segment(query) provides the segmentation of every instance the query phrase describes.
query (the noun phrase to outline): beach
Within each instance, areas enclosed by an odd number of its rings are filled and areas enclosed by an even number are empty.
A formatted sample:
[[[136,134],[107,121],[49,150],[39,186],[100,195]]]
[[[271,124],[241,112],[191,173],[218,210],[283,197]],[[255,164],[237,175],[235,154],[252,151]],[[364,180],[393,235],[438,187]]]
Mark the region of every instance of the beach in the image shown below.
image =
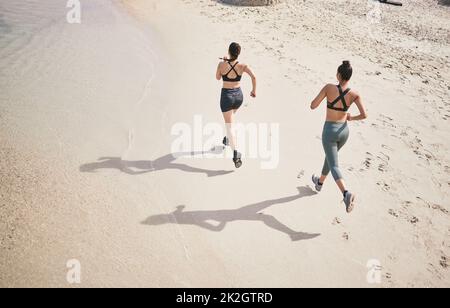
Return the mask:
[[[68,8],[59,1],[26,0],[16,4],[0,0],[0,197],[0,287],[439,287],[450,287],[450,157],[450,7],[441,0],[404,1],[402,8],[371,1],[341,0],[305,1],[285,0],[270,6],[240,7],[207,0],[159,0],[82,1],[81,24],[69,24],[66,19]],[[234,40],[244,47],[239,61],[250,65],[258,77],[257,98],[250,98],[251,85],[249,77],[242,80],[245,102],[237,117],[237,121],[260,128],[271,127],[272,144],[265,149],[268,157],[244,157],[244,167],[236,170],[228,156],[206,157],[204,141],[210,132],[204,126],[224,126],[219,104],[221,83],[213,78],[219,60]],[[349,186],[358,196],[355,211],[346,215],[341,193],[330,178],[319,195],[314,190],[310,175],[320,172],[324,158],[321,139],[326,107],[311,112],[310,103],[326,83],[336,83],[336,70],[343,60],[351,60],[354,70],[352,85],[363,97],[369,117],[362,122],[350,122],[350,140],[340,153],[340,167]],[[177,128],[192,128],[192,147],[186,150],[174,148]],[[69,260],[77,260],[81,266],[81,284],[70,284],[67,278]]]

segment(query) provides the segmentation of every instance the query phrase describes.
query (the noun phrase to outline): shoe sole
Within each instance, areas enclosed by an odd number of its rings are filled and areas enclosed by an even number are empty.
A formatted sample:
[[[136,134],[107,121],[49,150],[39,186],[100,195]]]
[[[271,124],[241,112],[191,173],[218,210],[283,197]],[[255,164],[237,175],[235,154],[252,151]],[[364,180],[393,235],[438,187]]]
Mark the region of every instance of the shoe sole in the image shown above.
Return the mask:
[[[314,180],[314,176],[313,174],[312,181],[317,192],[321,192],[321,189],[323,188],[318,188],[318,186]]]
[[[354,210],[355,206],[355,202],[354,204],[355,198],[355,197],[356,196],[352,195],[349,206],[348,206],[346,210],[348,212],[346,213],[350,213]]]

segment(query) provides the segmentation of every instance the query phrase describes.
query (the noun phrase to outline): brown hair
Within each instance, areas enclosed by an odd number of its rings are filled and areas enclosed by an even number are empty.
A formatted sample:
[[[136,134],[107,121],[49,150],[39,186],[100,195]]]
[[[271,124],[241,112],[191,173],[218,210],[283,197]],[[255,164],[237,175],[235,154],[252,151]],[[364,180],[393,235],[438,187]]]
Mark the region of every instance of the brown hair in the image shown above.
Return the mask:
[[[241,52],[241,46],[237,43],[234,42],[230,44],[229,49],[229,54],[231,58],[230,61],[234,61],[237,60]]]
[[[351,79],[353,72],[352,65],[351,67],[350,61],[343,61],[342,65],[338,67],[338,72],[343,80],[348,81]]]

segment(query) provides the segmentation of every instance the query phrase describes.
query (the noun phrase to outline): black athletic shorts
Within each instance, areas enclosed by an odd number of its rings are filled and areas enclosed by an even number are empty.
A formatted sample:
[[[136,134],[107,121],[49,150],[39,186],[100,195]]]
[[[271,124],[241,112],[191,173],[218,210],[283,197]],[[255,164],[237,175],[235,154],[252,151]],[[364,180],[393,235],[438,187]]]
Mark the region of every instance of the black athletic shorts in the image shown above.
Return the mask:
[[[229,89],[222,88],[221,98],[220,105],[221,105],[221,109],[223,113],[238,109],[242,106],[244,98],[243,95],[241,88]]]

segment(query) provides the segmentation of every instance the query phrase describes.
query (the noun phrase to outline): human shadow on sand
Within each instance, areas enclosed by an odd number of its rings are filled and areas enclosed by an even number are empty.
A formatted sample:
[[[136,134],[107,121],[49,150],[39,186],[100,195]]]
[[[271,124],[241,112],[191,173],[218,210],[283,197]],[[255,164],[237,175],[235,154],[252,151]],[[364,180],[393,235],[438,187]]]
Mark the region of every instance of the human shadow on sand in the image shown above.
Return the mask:
[[[260,221],[270,228],[288,235],[292,241],[308,240],[320,236],[320,234],[297,232],[288,227],[272,216],[260,212],[274,205],[288,203],[306,197],[318,194],[307,186],[303,187],[298,187],[298,193],[294,195],[278,199],[268,200],[258,203],[245,206],[238,209],[227,210],[195,211],[184,211],[186,206],[179,206],[173,213],[151,216],[141,223],[154,226],[158,225],[169,224],[194,225],[215,232],[219,232],[225,229],[227,223],[238,221]]]
[[[124,173],[131,175],[138,175],[153,172],[172,169],[190,173],[202,173],[210,177],[225,175],[232,173],[234,171],[216,170],[211,170],[193,167],[185,164],[175,162],[178,158],[187,157],[191,157],[208,154],[220,154],[220,148],[217,147],[208,152],[187,152],[171,154],[168,154],[152,161],[148,160],[131,161],[123,160],[119,157],[101,157],[96,162],[85,164],[79,167],[81,172],[95,172],[102,169],[116,169]]]

